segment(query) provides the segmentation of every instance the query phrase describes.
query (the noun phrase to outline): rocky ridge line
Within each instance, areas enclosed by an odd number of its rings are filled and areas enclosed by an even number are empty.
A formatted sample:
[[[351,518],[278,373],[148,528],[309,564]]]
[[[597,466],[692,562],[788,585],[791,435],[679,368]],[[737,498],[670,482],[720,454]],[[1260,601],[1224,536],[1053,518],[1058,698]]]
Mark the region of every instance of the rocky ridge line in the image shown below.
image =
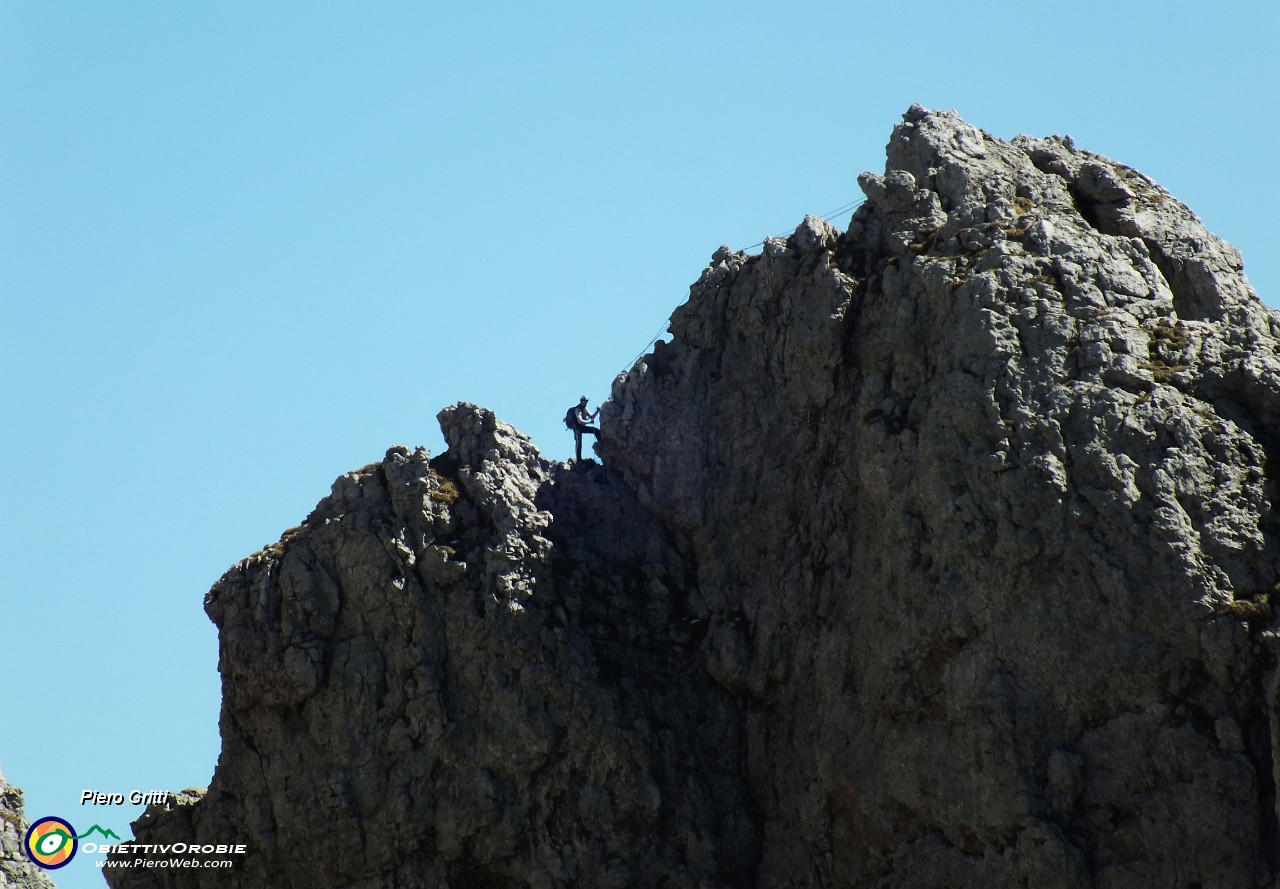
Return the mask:
[[[223,752],[207,795],[144,814],[134,835],[149,840],[252,841],[243,870],[217,876],[113,875],[113,886],[720,886],[1272,887],[1280,870],[1275,778],[1280,757],[1273,588],[1280,579],[1272,458],[1280,423],[1279,322],[1248,287],[1238,252],[1206,231],[1190,211],[1138,172],[1055,138],[1000,141],[947,113],[915,107],[892,133],[885,174],[859,177],[867,198],[845,233],[814,219],[752,256],[721,248],[670,323],[673,337],[618,380],[601,419],[604,468],[547,464],[524,437],[482,409],[458,404],[439,416],[450,449],[438,457],[394,447],[381,463],[341,478],[301,528],[229,571],[205,600],[221,638]]]

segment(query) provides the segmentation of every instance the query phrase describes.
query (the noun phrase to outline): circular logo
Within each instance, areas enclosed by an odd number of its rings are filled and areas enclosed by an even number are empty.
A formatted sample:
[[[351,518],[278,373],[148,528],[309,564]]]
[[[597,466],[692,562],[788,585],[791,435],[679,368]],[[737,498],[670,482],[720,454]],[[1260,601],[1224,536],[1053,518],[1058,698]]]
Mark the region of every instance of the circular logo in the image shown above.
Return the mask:
[[[68,822],[56,817],[45,817],[33,823],[26,834],[25,845],[28,856],[39,866],[46,869],[55,869],[66,865],[74,856],[78,848],[78,843],[74,829]]]

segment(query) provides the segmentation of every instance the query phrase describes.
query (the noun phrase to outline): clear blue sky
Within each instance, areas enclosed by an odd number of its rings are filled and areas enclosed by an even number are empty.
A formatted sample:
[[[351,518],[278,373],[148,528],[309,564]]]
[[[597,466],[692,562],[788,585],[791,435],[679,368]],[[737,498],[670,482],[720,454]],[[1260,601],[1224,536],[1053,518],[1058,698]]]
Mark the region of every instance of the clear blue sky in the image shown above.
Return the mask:
[[[911,102],[952,109],[997,136],[1066,134],[1155,178],[1243,251],[1254,287],[1273,304],[1280,296],[1277,250],[1280,3],[1250,2],[801,4],[754,3],[113,3],[0,0],[0,368],[6,381],[0,453],[5,471],[0,544],[0,765],[27,792],[28,812],[124,829],[137,810],[80,809],[79,790],[173,789],[207,783],[219,750],[216,633],[202,612],[202,595],[226,568],[300,522],[339,474],[378,459],[393,442],[442,447],[433,414],[458,399],[482,403],[530,434],[548,457],[567,458],[571,444],[559,418],[581,393],[596,403],[677,306],[717,245],[747,246],[857,198],[856,174],[881,169],[888,133]],[[58,872],[63,889],[102,884],[82,861]]]

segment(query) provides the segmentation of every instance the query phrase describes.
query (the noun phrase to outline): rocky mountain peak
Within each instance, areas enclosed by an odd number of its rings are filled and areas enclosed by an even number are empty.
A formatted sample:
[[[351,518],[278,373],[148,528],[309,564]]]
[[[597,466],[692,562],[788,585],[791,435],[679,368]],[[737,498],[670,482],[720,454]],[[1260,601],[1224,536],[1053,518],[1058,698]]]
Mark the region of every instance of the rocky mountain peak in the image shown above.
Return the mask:
[[[258,886],[1011,886],[1272,886],[1279,871],[1274,587],[1280,578],[1272,456],[1278,426],[1277,319],[1248,287],[1239,255],[1147,177],[1059,138],[1000,141],[947,113],[912,107],[892,133],[885,172],[858,177],[867,198],[844,231],[813,218],[753,256],[720,247],[671,320],[672,337],[618,378],[602,413],[601,464],[549,464],[520,433],[471,404],[441,411],[446,453],[392,447],[383,461],[342,477],[302,526],[227,572],[205,601],[221,637],[223,755],[205,796],[149,811],[134,827],[147,840],[252,841],[253,853],[215,885]],[[207,885],[202,876],[115,871],[113,886]]]

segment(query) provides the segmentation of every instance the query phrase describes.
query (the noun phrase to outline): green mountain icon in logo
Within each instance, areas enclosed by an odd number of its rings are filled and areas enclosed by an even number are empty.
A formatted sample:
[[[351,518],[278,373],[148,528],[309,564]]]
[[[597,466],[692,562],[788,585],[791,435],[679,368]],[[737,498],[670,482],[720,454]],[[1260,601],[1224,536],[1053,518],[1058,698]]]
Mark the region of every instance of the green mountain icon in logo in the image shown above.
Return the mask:
[[[106,838],[119,841],[120,837],[113,831],[109,829],[105,829],[95,823],[88,831],[73,838],[78,841],[93,835],[94,833],[98,833]]]

